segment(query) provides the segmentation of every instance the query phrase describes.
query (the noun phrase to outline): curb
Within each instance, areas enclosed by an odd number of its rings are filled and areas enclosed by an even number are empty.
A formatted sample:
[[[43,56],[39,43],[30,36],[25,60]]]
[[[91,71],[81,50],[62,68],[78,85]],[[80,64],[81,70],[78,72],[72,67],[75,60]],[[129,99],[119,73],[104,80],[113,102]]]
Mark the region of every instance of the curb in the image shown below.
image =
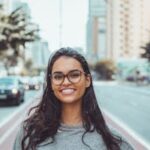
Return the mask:
[[[37,94],[37,95],[30,99],[28,103],[27,103],[22,107],[21,107],[16,111],[9,117],[0,124],[0,146],[1,148],[4,142],[5,142],[16,126],[20,124],[23,119],[24,121],[25,116],[30,108],[31,108],[30,106],[37,102],[38,98],[40,95],[41,94]]]
[[[106,122],[108,125],[109,126],[114,129],[117,130],[117,133],[118,131],[121,136],[122,134],[124,138],[127,139],[127,143],[128,141],[135,149],[142,150],[150,149],[150,144],[148,142],[144,141],[142,137],[139,137],[141,136],[135,133],[135,132],[122,122],[114,116],[109,113],[109,112],[104,109],[102,109],[103,114]]]

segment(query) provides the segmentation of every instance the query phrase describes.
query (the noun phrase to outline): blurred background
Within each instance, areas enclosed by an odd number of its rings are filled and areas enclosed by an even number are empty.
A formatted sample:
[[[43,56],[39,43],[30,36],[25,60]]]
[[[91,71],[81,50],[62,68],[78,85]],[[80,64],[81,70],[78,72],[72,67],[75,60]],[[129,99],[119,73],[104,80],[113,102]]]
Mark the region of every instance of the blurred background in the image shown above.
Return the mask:
[[[150,0],[96,0],[45,0],[0,0],[0,149],[11,150],[18,127],[20,123],[27,115],[28,110],[39,101],[44,87],[45,72],[49,57],[53,52],[61,47],[73,47],[78,51],[85,56],[89,64],[94,82],[94,86],[99,105],[103,111],[105,119],[109,126],[115,129],[126,138],[135,149],[142,150],[150,149],[150,98],[150,8]]]

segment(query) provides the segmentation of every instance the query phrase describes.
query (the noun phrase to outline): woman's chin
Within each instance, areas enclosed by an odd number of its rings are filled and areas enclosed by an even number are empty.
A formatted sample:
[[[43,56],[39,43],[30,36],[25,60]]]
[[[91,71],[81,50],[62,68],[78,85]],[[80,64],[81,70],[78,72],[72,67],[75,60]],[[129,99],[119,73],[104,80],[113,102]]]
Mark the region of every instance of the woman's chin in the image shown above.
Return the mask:
[[[79,100],[74,98],[75,97],[64,97],[61,99],[59,100],[64,104],[73,104],[79,102]]]

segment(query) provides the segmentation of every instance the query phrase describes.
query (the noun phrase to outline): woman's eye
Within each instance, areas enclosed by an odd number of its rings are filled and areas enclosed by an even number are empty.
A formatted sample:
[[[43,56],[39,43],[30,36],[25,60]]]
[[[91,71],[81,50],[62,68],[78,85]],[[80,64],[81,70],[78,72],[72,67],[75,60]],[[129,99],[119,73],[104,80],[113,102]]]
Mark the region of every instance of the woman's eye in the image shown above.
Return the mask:
[[[72,73],[71,72],[70,77],[75,78],[76,78],[80,76],[80,74],[76,72],[77,73]]]
[[[61,75],[54,75],[54,79],[56,80],[60,80],[64,77]]]

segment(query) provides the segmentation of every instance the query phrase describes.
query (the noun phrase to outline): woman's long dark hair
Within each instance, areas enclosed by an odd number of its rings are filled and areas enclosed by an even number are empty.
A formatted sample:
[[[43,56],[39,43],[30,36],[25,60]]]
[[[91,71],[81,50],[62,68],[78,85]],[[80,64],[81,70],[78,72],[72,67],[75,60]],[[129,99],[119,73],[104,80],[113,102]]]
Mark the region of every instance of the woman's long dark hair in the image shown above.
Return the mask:
[[[52,90],[50,77],[49,76],[51,73],[53,64],[59,57],[64,56],[71,57],[79,61],[85,73],[91,75],[90,72],[87,62],[83,56],[73,49],[68,47],[66,48],[62,48],[55,52],[49,60],[47,68],[46,79],[46,83],[43,94],[41,102],[35,107],[34,107],[30,110],[34,110],[34,112],[29,118],[24,121],[24,136],[22,142],[22,150],[35,150],[38,145],[44,141],[49,138],[51,138],[53,143],[55,140],[55,135],[60,125],[61,109],[61,104],[59,100],[57,99]],[[85,129],[85,133],[83,134],[82,139],[83,143],[88,146],[84,141],[84,137],[87,132],[92,132],[94,128],[102,137],[105,144],[108,150],[120,150],[120,145],[122,141],[119,137],[112,134],[106,124],[101,111],[98,105],[94,91],[92,82],[91,80],[91,85],[87,88],[83,97],[82,106],[82,111],[83,125]]]

